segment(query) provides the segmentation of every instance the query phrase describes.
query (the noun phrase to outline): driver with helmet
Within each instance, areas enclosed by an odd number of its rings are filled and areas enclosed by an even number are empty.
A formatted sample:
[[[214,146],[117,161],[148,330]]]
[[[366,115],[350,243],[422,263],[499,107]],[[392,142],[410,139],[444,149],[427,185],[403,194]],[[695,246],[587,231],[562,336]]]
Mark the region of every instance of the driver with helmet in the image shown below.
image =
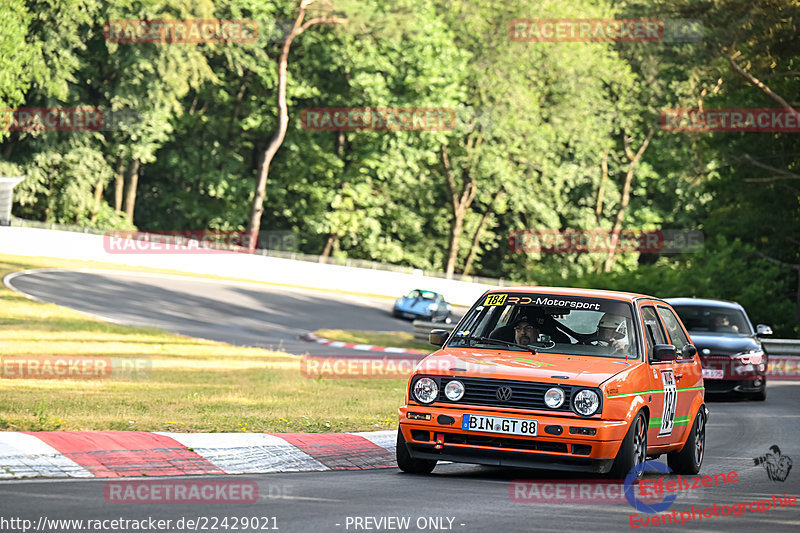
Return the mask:
[[[588,344],[599,346],[608,346],[611,354],[619,354],[624,353],[630,348],[627,342],[627,326],[625,317],[609,313],[605,313],[598,323],[597,330],[587,341]]]

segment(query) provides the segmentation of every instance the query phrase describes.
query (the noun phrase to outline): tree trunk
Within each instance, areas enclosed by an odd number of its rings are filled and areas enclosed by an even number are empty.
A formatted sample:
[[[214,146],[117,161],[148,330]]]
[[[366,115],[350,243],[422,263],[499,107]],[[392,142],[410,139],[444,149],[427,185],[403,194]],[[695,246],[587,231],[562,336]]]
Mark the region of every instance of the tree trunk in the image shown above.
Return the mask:
[[[460,208],[455,210],[453,219],[451,223],[450,236],[450,243],[448,255],[448,259],[446,269],[446,279],[452,279],[454,274],[455,266],[459,250],[460,238],[463,228],[463,221],[466,213],[466,209]]]
[[[124,185],[124,163],[122,157],[118,157],[117,162],[115,176],[115,210],[122,213]]]
[[[457,186],[452,174],[452,170],[447,152],[446,146],[442,144],[442,158],[445,180],[451,200],[451,205],[453,212],[453,217],[451,224],[449,250],[445,273],[447,279],[453,279],[460,243],[460,238],[463,228],[463,221],[476,193],[476,189],[474,180],[466,168],[462,172],[462,183],[460,193],[456,190]]]
[[[465,276],[469,275],[473,263],[476,256],[479,245],[481,233],[489,217],[493,212],[494,202],[502,196],[504,192],[504,188],[502,185],[492,197],[492,200],[483,215],[476,229],[465,265],[462,274]]]
[[[134,159],[127,176],[127,192],[125,200],[125,213],[129,222],[133,223],[134,210],[136,198],[138,181],[138,173],[140,165],[139,159]]]
[[[600,183],[598,187],[596,207],[596,220],[599,222],[602,216],[603,205],[605,184],[608,178],[608,163],[609,149],[606,149],[603,154],[601,165],[601,171]]]
[[[654,129],[650,129],[645,140],[640,147],[638,151],[634,154],[630,148],[630,139],[623,133],[623,139],[626,155],[629,160],[628,167],[623,188],[621,203],[616,215],[611,237],[611,249],[605,262],[604,268],[604,272],[610,272],[615,262],[616,256],[616,247],[627,207],[629,203],[631,185],[637,163],[646,149],[654,133]]]
[[[103,197],[104,187],[104,183],[103,179],[99,179],[97,183],[95,189],[94,200],[94,204],[90,220],[91,223],[95,223],[98,215]]]
[[[303,22],[307,8],[312,4],[314,0],[300,0],[298,15],[291,30],[285,38],[278,64],[278,92],[277,96],[278,112],[278,129],[272,138],[266,150],[262,161],[250,215],[248,230],[251,236],[251,250],[255,247],[260,226],[267,181],[270,165],[275,155],[283,142],[288,126],[288,109],[286,101],[287,69],[289,52],[294,38],[302,33],[309,27],[315,24],[330,22],[335,23],[343,23],[347,21],[338,17],[320,17]]]
[[[321,263],[326,263],[328,258],[330,255],[335,244],[338,242],[339,236],[332,233],[328,236],[327,241],[319,261]]]

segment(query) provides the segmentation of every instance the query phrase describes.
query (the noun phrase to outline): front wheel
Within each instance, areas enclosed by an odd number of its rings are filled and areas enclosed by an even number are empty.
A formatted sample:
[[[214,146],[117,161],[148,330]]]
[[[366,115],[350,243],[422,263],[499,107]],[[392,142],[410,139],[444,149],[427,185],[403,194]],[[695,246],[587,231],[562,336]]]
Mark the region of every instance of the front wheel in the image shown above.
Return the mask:
[[[625,479],[632,469],[645,462],[647,449],[647,421],[641,410],[634,419],[621,445],[617,455],[614,460],[609,476],[615,479]],[[642,477],[644,469],[640,469],[636,474],[635,481]]]
[[[403,471],[408,473],[425,474],[432,472],[438,462],[434,460],[416,459],[412,458],[408,450],[404,437],[400,428],[398,428],[398,433],[396,445],[396,459],[398,467]]]
[[[675,452],[667,454],[667,459],[668,465],[674,473],[693,475],[697,474],[700,470],[704,454],[705,442],[705,434],[706,420],[703,407],[701,406],[696,415],[692,430],[683,447],[679,452]]]

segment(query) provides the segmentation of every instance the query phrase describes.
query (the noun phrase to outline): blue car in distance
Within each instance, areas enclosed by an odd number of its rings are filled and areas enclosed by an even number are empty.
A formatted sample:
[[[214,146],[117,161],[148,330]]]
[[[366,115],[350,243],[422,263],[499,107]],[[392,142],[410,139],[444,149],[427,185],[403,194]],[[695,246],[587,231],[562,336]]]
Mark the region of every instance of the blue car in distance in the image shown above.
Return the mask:
[[[394,306],[393,315],[397,317],[416,319],[427,319],[431,321],[442,321],[448,323],[450,322],[451,306],[445,300],[442,294],[427,290],[415,289],[404,296],[397,299]]]

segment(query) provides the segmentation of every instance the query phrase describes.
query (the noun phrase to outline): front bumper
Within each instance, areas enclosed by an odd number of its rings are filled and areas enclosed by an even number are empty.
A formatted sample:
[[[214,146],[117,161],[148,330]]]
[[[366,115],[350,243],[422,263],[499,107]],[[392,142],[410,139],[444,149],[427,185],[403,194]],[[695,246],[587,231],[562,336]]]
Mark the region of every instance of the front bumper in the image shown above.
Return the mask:
[[[753,393],[763,391],[766,386],[766,381],[763,376],[754,376],[754,378],[742,380],[732,380],[728,379],[722,380],[704,380],[705,392],[710,395],[717,394],[724,394],[737,392],[740,393]],[[759,380],[761,385],[754,385],[754,380]]]
[[[400,408],[400,427],[411,456],[418,459],[431,459],[498,466],[505,466],[607,473],[610,469],[628,429],[628,423],[623,420],[604,420],[597,418],[582,418],[523,411],[503,411],[494,409],[462,407],[457,408],[427,407],[412,405]],[[462,417],[464,413],[512,418],[537,420],[539,429],[536,436],[521,436],[462,429]],[[407,417],[408,411],[430,416],[430,420],[412,420]]]

